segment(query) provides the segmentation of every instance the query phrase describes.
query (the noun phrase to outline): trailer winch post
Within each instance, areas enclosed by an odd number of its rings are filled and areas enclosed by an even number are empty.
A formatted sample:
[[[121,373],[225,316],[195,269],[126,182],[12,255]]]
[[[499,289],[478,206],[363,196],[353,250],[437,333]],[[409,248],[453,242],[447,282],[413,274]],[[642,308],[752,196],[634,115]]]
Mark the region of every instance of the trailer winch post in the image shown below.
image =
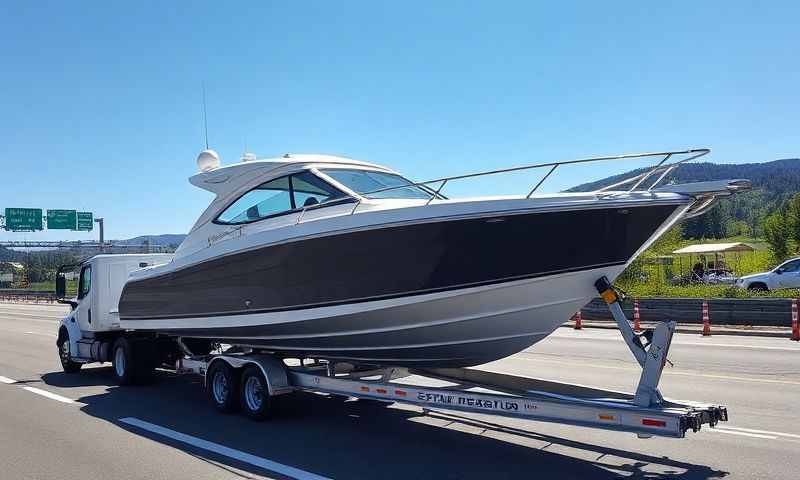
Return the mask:
[[[646,331],[640,334],[634,332],[620,305],[619,296],[607,278],[604,276],[595,282],[595,286],[602,297],[606,302],[618,326],[620,332],[632,353],[642,368],[640,379],[634,398],[634,404],[646,407],[657,405],[663,403],[663,398],[658,389],[658,385],[663,371],[676,325],[674,321],[662,322],[657,325],[654,331]],[[643,339],[648,342],[645,346]]]

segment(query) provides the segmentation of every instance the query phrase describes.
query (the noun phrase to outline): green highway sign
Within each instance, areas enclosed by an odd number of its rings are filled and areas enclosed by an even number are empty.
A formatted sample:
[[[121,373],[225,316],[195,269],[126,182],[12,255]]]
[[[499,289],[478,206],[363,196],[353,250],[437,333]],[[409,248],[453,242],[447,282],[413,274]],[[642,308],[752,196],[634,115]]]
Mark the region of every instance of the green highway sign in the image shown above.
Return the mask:
[[[43,230],[42,209],[20,208],[5,208],[5,229],[12,231],[30,231]]]
[[[53,229],[76,230],[77,222],[76,210],[53,210],[47,209],[47,226],[48,230]]]
[[[91,231],[93,228],[93,216],[92,212],[77,212],[77,230],[82,231]]]

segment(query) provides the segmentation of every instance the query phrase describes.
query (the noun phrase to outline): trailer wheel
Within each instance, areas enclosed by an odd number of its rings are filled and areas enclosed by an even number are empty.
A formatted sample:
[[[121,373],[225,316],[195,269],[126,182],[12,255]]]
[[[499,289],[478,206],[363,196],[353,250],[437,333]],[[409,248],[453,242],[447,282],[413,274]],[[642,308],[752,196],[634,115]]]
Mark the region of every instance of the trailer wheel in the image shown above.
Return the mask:
[[[231,413],[240,409],[240,398],[239,373],[226,362],[222,360],[216,360],[209,368],[206,374],[206,391],[211,402],[218,411],[225,413]]]
[[[272,414],[272,399],[269,393],[267,381],[259,367],[252,365],[245,368],[241,378],[241,388],[240,401],[243,412],[252,419],[260,421],[269,418]]]
[[[112,348],[112,364],[115,377],[120,385],[133,385],[135,381],[133,350],[130,342],[126,338],[122,337],[116,340]]]
[[[74,362],[71,357],[69,337],[66,331],[62,330],[59,335],[57,342],[58,351],[63,371],[70,374],[76,373],[81,369],[82,365],[81,363]]]

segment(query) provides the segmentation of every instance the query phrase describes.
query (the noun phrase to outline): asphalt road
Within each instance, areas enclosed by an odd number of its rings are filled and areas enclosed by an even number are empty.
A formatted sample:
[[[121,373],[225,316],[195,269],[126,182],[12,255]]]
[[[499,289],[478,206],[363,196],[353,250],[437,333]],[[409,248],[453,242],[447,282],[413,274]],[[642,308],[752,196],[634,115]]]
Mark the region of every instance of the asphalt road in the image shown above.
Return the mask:
[[[119,478],[167,479],[272,478],[619,478],[799,478],[800,461],[800,344],[784,339],[750,337],[677,335],[669,355],[675,366],[666,370],[660,388],[667,397],[727,404],[731,421],[714,430],[706,428],[683,439],[639,439],[631,434],[467,414],[426,413],[417,408],[310,394],[298,394],[281,417],[265,423],[255,423],[240,416],[217,414],[205,400],[199,378],[161,373],[155,385],[123,388],[115,387],[109,366],[87,367],[78,375],[62,374],[54,345],[57,322],[63,307],[0,304],[0,478],[109,480]],[[484,367],[491,370],[630,391],[638,381],[638,368],[616,331],[563,329],[525,352]]]

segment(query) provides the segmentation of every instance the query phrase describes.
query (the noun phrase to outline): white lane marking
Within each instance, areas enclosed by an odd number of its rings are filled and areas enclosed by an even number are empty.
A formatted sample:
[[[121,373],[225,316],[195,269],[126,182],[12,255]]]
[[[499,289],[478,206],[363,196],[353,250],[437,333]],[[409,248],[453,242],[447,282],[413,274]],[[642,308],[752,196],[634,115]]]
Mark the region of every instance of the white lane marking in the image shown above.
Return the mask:
[[[60,315],[54,314],[51,315],[47,314],[40,314],[18,313],[20,312],[10,313],[0,312],[0,314],[4,314],[0,318],[4,318],[8,320],[24,320],[28,319],[18,319],[12,318],[16,316],[28,317],[32,319],[50,319],[48,321],[52,321],[59,322],[64,315]]]
[[[786,351],[800,351],[800,347],[786,347],[759,345],[732,344],[720,343],[683,341],[679,339],[674,339],[671,345],[682,345],[705,346],[729,348],[757,349]],[[592,337],[582,337],[570,335],[552,335],[552,338],[569,340],[573,339],[584,340],[619,342],[620,338]],[[789,335],[787,332],[787,339]]]
[[[218,454],[277,473],[301,480],[330,480],[328,478],[293,467],[269,460],[228,447],[185,434],[157,425],[132,417],[119,418],[120,422],[154,433],[158,434],[189,445]]]
[[[788,433],[771,431],[752,429],[719,425],[714,428],[717,428],[723,430],[729,430],[760,434],[771,435],[800,439],[800,435]]]
[[[67,404],[75,403],[75,401],[71,399],[48,391],[33,387],[23,387],[24,390],[40,395],[44,397],[64,403],[69,403]]]
[[[34,335],[44,336],[49,337],[55,338],[58,336],[57,335],[45,333],[38,332],[26,331],[25,334]]]
[[[736,431],[724,430],[716,428],[704,429],[705,431],[735,435],[751,437],[756,438],[777,440],[779,438],[775,436],[764,435],[744,432]]]
[[[742,381],[746,382],[793,385],[800,385],[800,381],[778,380],[771,379],[751,378],[722,375],[694,373],[690,372],[682,372],[671,370],[664,370],[662,375],[674,375],[727,380]],[[556,361],[552,360],[537,358],[529,358],[522,356],[513,358],[514,359],[563,365],[569,365],[574,366],[575,362]],[[617,366],[592,364],[585,367],[592,368],[632,371],[642,372],[640,368],[634,368]],[[533,356],[531,352],[526,352],[528,356]]]
[[[16,380],[7,377],[1,376],[0,377],[0,383],[11,384],[12,384],[16,383]]]
[[[31,322],[46,323],[52,325],[60,323],[61,320],[45,320],[38,318],[32,318],[20,319],[8,318],[0,317],[0,324],[4,320],[14,322]]]

